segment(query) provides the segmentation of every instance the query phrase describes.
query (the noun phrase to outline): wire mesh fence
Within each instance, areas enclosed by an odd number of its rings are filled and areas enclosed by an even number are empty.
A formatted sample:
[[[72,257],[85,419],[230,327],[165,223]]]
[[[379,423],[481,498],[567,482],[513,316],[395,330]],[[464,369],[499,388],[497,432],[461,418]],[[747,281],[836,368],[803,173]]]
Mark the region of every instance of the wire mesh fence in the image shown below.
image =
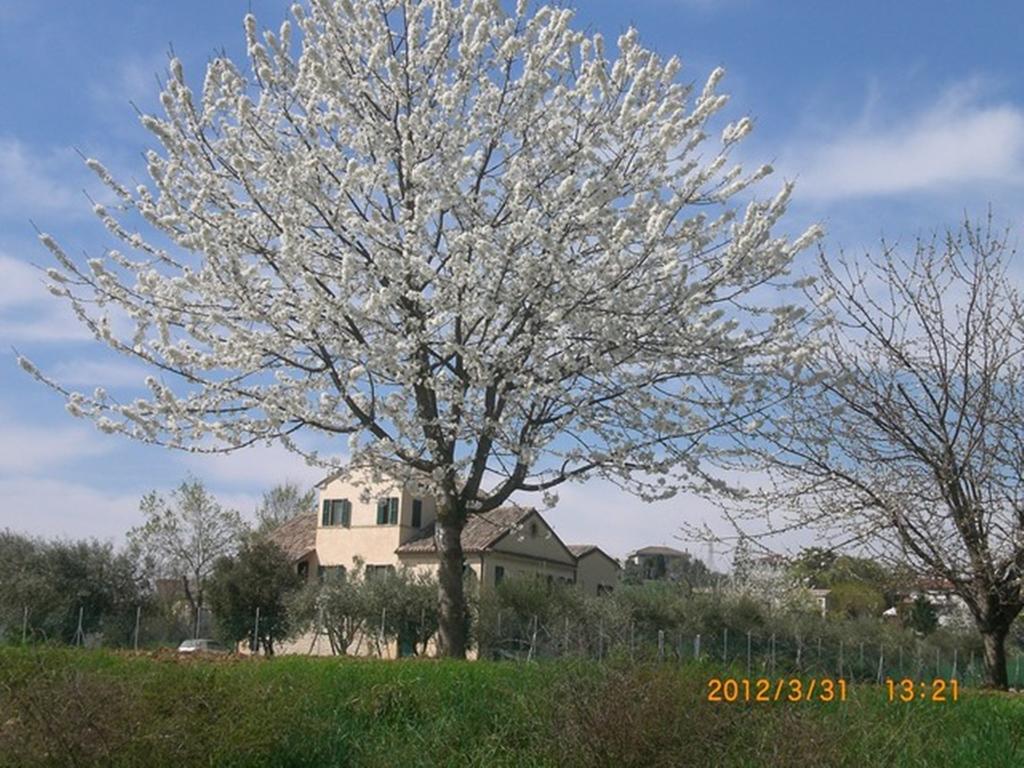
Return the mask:
[[[792,675],[841,677],[852,681],[881,682],[888,678],[957,679],[967,686],[985,682],[985,670],[979,642],[969,633],[923,636],[878,625],[877,637],[863,637],[864,623],[859,624],[860,636],[845,636],[843,621],[823,621],[806,632],[787,632],[768,628],[659,626],[653,622],[572,615],[527,615],[516,611],[501,610],[478,614],[473,623],[474,652],[479,659],[525,662],[564,658],[716,665],[752,677]],[[141,650],[177,646],[183,639],[216,636],[216,619],[205,609],[196,622],[149,614],[139,605],[114,620],[90,621],[83,605],[59,633],[34,624],[31,606],[24,606],[0,626],[0,637],[9,643],[54,642],[83,647],[105,647]],[[348,627],[346,636],[357,639],[347,648],[311,642],[316,634],[328,635],[322,616],[291,644],[293,652],[349,653],[390,658],[407,655],[430,655],[437,644],[422,641],[436,628],[436,618],[427,630],[413,622],[393,635],[383,631],[385,621],[364,622],[364,627]],[[1009,642],[1007,669],[1010,687],[1024,688],[1021,647]],[[405,637],[419,638],[419,642],[406,643]]]

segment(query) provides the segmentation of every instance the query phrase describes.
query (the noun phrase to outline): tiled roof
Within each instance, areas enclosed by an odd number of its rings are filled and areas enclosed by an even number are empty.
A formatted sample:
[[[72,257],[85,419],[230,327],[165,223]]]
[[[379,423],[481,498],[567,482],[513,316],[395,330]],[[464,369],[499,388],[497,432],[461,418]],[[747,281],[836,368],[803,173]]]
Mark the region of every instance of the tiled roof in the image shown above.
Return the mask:
[[[500,538],[513,529],[536,511],[531,508],[512,506],[505,506],[485,513],[470,515],[460,536],[463,552],[479,552],[488,549]],[[396,553],[431,553],[436,551],[434,536],[435,531],[434,524],[430,524],[419,532],[415,538],[398,547]]]
[[[316,513],[300,513],[269,532],[268,538],[280,546],[292,560],[297,560],[315,549],[317,520]]]
[[[571,553],[576,560],[593,553],[598,553],[606,558],[618,567],[621,567],[618,561],[596,545],[590,544],[573,544],[566,547]]]

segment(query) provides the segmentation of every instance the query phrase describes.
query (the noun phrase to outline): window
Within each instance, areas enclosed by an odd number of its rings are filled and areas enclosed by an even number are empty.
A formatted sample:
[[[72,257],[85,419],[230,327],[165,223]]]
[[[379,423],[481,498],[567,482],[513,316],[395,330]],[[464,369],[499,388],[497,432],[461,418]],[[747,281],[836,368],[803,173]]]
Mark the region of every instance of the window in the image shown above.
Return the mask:
[[[308,579],[309,571],[309,561],[302,561],[297,564],[297,572],[300,577],[304,580]]]
[[[322,526],[326,527],[335,526],[350,527],[351,523],[351,502],[347,499],[336,499],[332,500],[326,499],[323,501],[322,516]]]
[[[495,586],[499,585],[503,580],[505,575],[505,571],[504,567],[500,566],[495,566],[494,571],[494,582]]]
[[[538,534],[538,530],[539,530],[537,522],[533,521],[530,526],[529,531],[531,537],[535,538]]]
[[[416,528],[422,527],[422,500],[418,499],[414,499],[412,502],[412,514],[411,525]]]
[[[367,580],[372,580],[386,578],[394,574],[396,568],[392,565],[367,565],[365,568],[365,575]]]
[[[344,578],[346,571],[345,566],[318,566],[318,577],[321,582],[328,581],[335,581]]]
[[[398,513],[399,499],[394,497],[380,499],[378,502],[377,511],[377,525],[395,525],[398,521]]]

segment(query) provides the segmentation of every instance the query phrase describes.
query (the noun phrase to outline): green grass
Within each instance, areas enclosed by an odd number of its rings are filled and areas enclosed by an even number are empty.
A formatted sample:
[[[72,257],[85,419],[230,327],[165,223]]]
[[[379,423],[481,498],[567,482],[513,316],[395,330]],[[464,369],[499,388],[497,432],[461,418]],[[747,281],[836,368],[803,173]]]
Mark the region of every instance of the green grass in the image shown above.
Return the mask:
[[[0,648],[0,765],[193,766],[646,766],[763,765],[1024,766],[1024,699],[966,690],[958,703],[888,704],[882,687],[856,686],[845,704],[724,704],[704,701],[710,668],[554,662],[532,665],[282,657],[271,660],[194,660],[55,648]]]

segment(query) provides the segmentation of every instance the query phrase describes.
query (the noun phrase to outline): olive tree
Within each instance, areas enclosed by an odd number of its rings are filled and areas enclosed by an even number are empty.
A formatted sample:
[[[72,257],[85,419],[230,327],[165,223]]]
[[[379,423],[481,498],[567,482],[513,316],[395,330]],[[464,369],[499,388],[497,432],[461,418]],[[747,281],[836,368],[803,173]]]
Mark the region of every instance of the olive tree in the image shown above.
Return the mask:
[[[49,234],[40,236],[60,264],[51,270],[52,291],[68,301],[99,341],[152,367],[146,395],[130,401],[68,390],[23,359],[24,367],[65,395],[68,409],[111,432],[180,449],[223,451],[276,440],[323,467],[421,481],[436,499],[438,512],[440,644],[449,655],[464,656],[467,643],[460,535],[468,516],[496,508],[517,491],[549,492],[563,482],[599,475],[651,499],[703,481],[707,435],[762,405],[764,373],[787,365],[800,344],[791,331],[797,311],[778,296],[796,253],[818,236],[816,226],[792,238],[773,234],[793,188],[758,200],[748,187],[771,172],[767,165],[747,172],[728,158],[753,122],[717,122],[728,98],[717,91],[724,70],[715,69],[701,88],[680,81],[680,60],[662,58],[641,46],[636,29],[623,33],[612,53],[601,36],[572,29],[572,11],[550,7],[505,9],[499,0],[310,0],[275,32],[259,32],[255,18],[245,16],[248,68],[219,55],[209,63],[200,94],[190,88],[179,60],[171,59],[160,114],[140,117],[156,143],[147,153],[149,182],[129,189],[92,158],[86,162],[110,188],[117,204],[95,207],[118,247],[83,261],[71,258]],[[346,452],[324,447],[334,436],[347,438]]]

